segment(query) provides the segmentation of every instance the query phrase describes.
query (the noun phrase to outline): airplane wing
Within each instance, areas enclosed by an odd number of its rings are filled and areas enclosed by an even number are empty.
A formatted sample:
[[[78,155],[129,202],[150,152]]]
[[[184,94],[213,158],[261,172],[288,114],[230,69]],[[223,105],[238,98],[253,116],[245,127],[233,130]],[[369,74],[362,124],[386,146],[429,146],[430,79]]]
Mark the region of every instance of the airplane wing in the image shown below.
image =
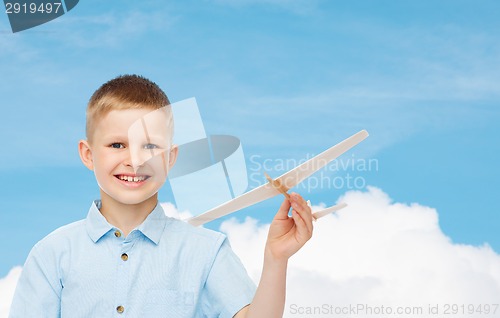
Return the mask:
[[[339,210],[346,207],[348,205],[345,203],[340,203],[340,204],[326,208],[317,212],[313,213],[313,217],[315,221],[316,220],[327,215],[331,213]]]
[[[268,183],[258,187],[239,196],[197,216],[191,218],[186,221],[194,226],[198,226],[206,223],[226,215],[257,203],[275,196],[280,193]]]
[[[275,179],[279,181],[287,190],[292,188],[315,172],[322,168],[330,162],[366,138],[368,134],[366,130],[362,130],[334,146],[287,172]],[[280,194],[279,190],[273,187],[272,183],[266,183],[233,199],[197,216],[188,219],[187,222],[195,226],[198,226],[239,210]]]

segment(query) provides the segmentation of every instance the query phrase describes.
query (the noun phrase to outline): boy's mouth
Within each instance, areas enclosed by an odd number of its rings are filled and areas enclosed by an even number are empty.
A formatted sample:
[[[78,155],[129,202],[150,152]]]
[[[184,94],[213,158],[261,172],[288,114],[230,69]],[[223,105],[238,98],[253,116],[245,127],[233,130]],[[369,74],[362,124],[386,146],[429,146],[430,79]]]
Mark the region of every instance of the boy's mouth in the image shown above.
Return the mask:
[[[144,181],[150,178],[150,176],[144,175],[135,176],[127,175],[115,175],[115,177],[122,181],[129,182],[139,183]]]

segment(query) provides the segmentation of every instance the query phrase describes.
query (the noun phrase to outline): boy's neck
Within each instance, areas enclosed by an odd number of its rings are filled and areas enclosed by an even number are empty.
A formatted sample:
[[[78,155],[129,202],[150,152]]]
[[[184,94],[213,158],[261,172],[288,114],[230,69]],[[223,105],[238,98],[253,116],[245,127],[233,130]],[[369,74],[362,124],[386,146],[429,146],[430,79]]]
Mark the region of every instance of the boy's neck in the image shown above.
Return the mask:
[[[101,207],[100,212],[110,224],[120,229],[126,237],[133,230],[140,225],[154,209],[157,204],[157,194],[148,199],[147,200],[137,204],[126,204],[116,201],[101,190]]]

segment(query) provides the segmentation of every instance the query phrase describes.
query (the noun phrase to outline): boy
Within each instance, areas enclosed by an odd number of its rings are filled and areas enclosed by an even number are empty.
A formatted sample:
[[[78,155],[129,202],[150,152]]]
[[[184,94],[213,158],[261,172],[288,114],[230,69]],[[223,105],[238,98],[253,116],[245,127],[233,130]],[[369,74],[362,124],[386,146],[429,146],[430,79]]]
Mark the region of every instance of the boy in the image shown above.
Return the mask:
[[[85,166],[94,171],[102,199],[93,202],[86,219],[61,227],[36,244],[29,255],[18,283],[10,313],[10,318],[51,317],[154,317],[281,317],[284,309],[286,271],[288,258],[304,245],[312,234],[312,219],[311,210],[300,196],[294,193],[283,202],[271,225],[265,249],[264,265],[260,283],[256,290],[242,265],[231,249],[224,235],[207,229],[194,227],[184,222],[166,217],[158,201],[158,193],[177,157],[177,147],[172,145],[173,123],[168,97],[156,84],[140,76],[128,75],[118,77],[102,85],[91,97],[87,110],[86,140],[79,141],[80,157]],[[292,206],[292,217],[287,216]]]

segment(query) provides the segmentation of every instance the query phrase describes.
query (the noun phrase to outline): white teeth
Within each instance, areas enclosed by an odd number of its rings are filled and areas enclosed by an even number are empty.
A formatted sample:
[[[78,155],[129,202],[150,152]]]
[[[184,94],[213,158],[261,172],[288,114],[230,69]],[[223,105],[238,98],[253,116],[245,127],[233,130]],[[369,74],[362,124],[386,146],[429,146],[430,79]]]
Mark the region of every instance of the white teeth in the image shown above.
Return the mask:
[[[121,180],[131,182],[138,182],[143,181],[147,178],[144,176],[134,176],[136,177],[120,175],[118,178]]]

